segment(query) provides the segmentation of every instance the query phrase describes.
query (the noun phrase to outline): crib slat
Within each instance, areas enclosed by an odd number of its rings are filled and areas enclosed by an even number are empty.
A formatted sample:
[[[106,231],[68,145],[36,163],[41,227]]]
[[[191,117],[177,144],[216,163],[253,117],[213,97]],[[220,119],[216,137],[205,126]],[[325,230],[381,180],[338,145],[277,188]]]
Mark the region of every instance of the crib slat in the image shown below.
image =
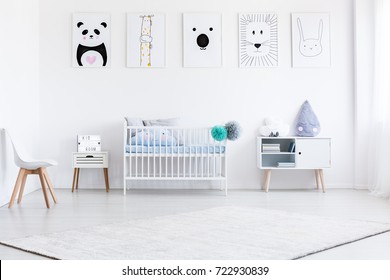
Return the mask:
[[[213,145],[213,176],[215,179],[216,175],[216,153],[215,148],[216,140],[214,140]]]
[[[187,173],[186,172],[186,131],[184,128],[182,132],[183,134],[183,141],[182,139],[183,143],[183,177],[185,178]]]
[[[130,178],[133,176],[132,171],[132,149],[131,151],[132,147],[131,142],[132,129],[127,130],[130,132],[129,139],[130,139],[128,145],[129,143],[129,174]]]
[[[189,130],[189,150],[190,148],[189,153],[189,178],[193,177],[192,176],[192,130]]]

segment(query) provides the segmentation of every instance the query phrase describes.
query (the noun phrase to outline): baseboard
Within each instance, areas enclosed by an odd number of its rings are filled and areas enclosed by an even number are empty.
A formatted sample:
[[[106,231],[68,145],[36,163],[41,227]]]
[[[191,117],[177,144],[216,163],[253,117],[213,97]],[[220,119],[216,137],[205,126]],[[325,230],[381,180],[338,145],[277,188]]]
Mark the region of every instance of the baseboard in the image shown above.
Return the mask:
[[[355,184],[354,189],[361,190],[369,190],[369,186],[367,185],[356,185]]]

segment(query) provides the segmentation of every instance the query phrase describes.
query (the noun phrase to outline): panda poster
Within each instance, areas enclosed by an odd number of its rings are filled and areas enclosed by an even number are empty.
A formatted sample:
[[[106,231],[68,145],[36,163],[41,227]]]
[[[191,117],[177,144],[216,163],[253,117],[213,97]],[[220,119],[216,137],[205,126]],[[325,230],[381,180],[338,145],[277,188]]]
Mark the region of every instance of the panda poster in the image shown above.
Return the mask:
[[[110,53],[111,49],[111,23],[109,14],[87,13],[74,13],[72,22],[73,36],[73,40],[72,65],[75,67],[99,68],[100,67],[109,67],[111,63],[111,57]]]
[[[156,67],[165,67],[165,14],[143,13],[136,14],[132,13],[127,13],[127,67],[134,67],[151,68]]]
[[[291,18],[292,30],[292,61],[293,67],[330,67],[331,63],[330,36],[330,17],[329,13],[294,13]]]
[[[222,18],[221,14],[213,13],[187,13],[183,15],[183,49],[184,51],[183,56],[184,60],[183,63],[184,67],[222,67]]]

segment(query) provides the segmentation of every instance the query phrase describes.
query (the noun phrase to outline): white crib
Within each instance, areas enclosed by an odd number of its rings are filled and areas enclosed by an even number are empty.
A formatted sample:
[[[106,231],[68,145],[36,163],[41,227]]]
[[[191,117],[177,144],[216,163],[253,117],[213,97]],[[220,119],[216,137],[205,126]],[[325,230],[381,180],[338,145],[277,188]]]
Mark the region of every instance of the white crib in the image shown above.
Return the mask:
[[[221,190],[225,189],[225,196],[227,193],[227,170],[226,141],[216,141],[211,137],[211,127],[194,128],[151,126],[128,126],[125,121],[124,128],[124,193],[126,195],[127,186],[128,181],[141,180],[219,180]]]

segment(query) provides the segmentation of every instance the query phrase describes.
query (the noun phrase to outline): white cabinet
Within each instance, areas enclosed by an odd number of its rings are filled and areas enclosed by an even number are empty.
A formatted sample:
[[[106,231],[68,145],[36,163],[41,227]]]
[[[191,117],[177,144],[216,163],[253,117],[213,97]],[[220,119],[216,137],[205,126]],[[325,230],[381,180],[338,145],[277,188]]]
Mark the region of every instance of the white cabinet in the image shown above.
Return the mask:
[[[268,191],[270,182],[271,170],[276,169],[313,169],[315,172],[315,177],[318,189],[320,185],[325,193],[325,189],[323,175],[323,169],[331,167],[331,138],[303,137],[258,137],[257,140],[257,167],[264,170],[264,186],[266,191]]]

